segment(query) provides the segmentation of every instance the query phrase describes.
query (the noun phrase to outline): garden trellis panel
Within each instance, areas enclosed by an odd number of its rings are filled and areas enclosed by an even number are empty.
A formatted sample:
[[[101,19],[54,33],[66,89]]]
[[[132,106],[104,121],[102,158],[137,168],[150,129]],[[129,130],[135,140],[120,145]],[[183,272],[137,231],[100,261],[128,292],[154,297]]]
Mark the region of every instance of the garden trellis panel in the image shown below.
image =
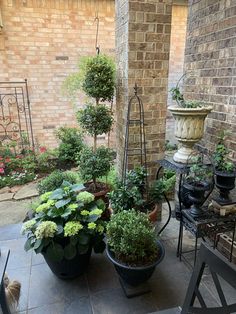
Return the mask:
[[[14,149],[21,152],[29,148],[34,148],[34,141],[32,125],[31,113],[29,97],[28,89],[27,80],[20,82],[0,82],[0,145],[8,144],[16,148]]]

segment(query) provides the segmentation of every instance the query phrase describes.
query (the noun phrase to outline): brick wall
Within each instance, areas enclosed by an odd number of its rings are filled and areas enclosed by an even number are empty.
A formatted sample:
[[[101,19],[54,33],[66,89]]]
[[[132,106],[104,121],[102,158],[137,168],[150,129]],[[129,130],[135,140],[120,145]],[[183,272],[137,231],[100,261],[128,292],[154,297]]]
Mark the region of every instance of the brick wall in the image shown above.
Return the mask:
[[[173,4],[172,11],[171,34],[170,47],[169,70],[168,85],[168,91],[177,84],[179,78],[183,75],[184,59],[184,54],[186,37],[187,17],[188,9],[188,5],[183,3],[183,5]],[[170,112],[167,112],[166,131],[166,140],[168,140],[172,143],[176,143],[176,140],[174,136],[174,121],[173,117]],[[168,106],[175,104],[171,97],[170,93],[168,93]]]
[[[228,141],[228,145],[232,152],[232,157],[236,159],[236,94],[236,29],[236,4],[234,0],[222,1],[224,0],[209,0],[203,1],[191,0],[189,7],[189,18],[188,22],[186,47],[185,66],[186,70],[193,72],[193,77],[185,81],[185,92],[189,98],[202,100],[209,104],[212,104],[214,109],[207,119],[205,136],[202,145],[205,145],[208,149],[213,150],[220,130],[228,130],[232,133]]]
[[[72,105],[69,99],[62,95],[61,86],[66,76],[76,70],[79,56],[95,54],[96,24],[94,20],[96,8],[98,8],[100,23],[98,42],[103,53],[114,54],[114,0],[65,0],[61,1],[47,0],[36,1],[30,0],[1,0],[0,4],[4,28],[0,32],[0,81],[10,81],[28,79],[29,88],[32,111],[33,130],[38,143],[48,146],[55,146],[54,134],[55,128],[65,125],[72,126],[77,125],[74,113],[76,109]],[[76,107],[83,105],[83,99],[77,98]]]
[[[119,114],[122,120],[117,129],[120,150],[119,155],[118,164],[121,165],[122,157],[122,152],[124,145],[124,125],[129,97],[133,95],[133,87],[136,82],[139,86],[138,93],[144,104],[146,128],[147,157],[150,173],[154,174],[156,170],[156,160],[163,157],[165,137],[166,106],[167,98],[168,68],[170,38],[171,20],[171,1],[150,1],[118,0],[117,5],[118,9],[116,18],[117,24],[116,28],[117,36],[117,57],[119,66],[118,79],[119,86],[117,98],[118,108]],[[132,127],[130,135],[130,141],[134,147],[139,140],[137,127]],[[137,157],[132,157],[129,161],[130,167],[139,162]],[[133,117],[137,118],[137,106],[133,105]],[[121,17],[122,8],[126,9],[124,21]],[[120,30],[123,32],[123,36],[118,36]]]

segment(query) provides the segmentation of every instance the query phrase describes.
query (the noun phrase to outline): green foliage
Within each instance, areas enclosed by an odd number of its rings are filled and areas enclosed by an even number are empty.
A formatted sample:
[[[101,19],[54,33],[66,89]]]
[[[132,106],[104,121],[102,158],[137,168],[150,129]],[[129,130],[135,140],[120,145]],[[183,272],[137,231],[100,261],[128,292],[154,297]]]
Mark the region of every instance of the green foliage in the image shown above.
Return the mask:
[[[84,145],[83,141],[83,137],[79,130],[75,128],[66,127],[62,127],[57,130],[56,134],[59,139],[61,142],[58,149],[58,157],[60,161],[67,162],[75,163],[76,157],[77,159]]]
[[[166,151],[170,151],[177,150],[178,147],[177,144],[173,144],[169,142],[171,141],[167,140],[166,139],[165,145],[165,149]]]
[[[63,182],[63,181],[67,181],[71,183],[72,184],[78,183],[79,182],[79,178],[77,174],[75,172],[69,171],[64,172],[57,170],[53,172],[48,176],[41,181],[39,182],[38,186],[39,194],[42,194],[48,191],[51,191],[60,187]]]
[[[56,163],[58,156],[58,150],[54,149],[50,149],[40,148],[39,151],[39,153],[35,155],[37,166],[37,172],[40,173],[49,173],[56,169]]]
[[[226,147],[225,142],[226,136],[229,135],[225,132],[222,132],[220,135],[220,139],[217,145],[213,154],[213,158],[214,166],[216,170],[228,173],[233,173],[235,170],[235,166],[232,162],[228,160],[228,156],[230,152],[230,150]]]
[[[185,100],[183,95],[180,91],[179,87],[175,86],[177,87],[171,89],[170,91],[172,96],[172,99],[176,101],[178,104],[180,106],[184,108],[199,108],[203,107],[203,103],[199,102],[200,101],[190,100]]]
[[[111,101],[113,97],[114,93],[115,81],[115,66],[113,61],[110,57],[103,55],[96,55],[98,56],[88,58],[85,65],[84,78],[82,85],[83,91],[89,96],[96,99],[97,103],[101,100],[102,101]]]
[[[113,121],[113,119],[110,110],[104,105],[100,105],[94,106],[90,104],[88,105],[87,105],[85,109],[79,110],[78,115],[77,113],[77,118],[80,125],[89,135],[94,136],[100,135],[104,133],[108,133],[111,129]]]
[[[202,156],[198,155],[199,156],[192,156],[190,162],[191,160],[191,164],[188,174],[186,178],[187,182],[193,185],[198,185],[203,183],[204,182],[209,182],[213,175],[212,171],[210,167],[203,163]]]
[[[88,57],[81,57],[79,64],[79,71],[68,76],[62,86],[64,93],[66,93],[70,96],[74,97],[78,90],[82,90],[90,97],[95,98],[99,103],[99,100],[104,101],[111,101],[113,97],[114,93],[115,81],[115,66],[113,61],[110,57],[103,55]]]
[[[144,186],[146,174],[145,168],[141,167],[129,171],[126,176],[126,182],[124,183],[123,181],[117,180],[116,184],[113,190],[108,195],[111,202],[111,205],[114,212],[119,212],[124,210],[128,210],[133,208],[140,209],[144,203],[143,195],[144,191]]]
[[[155,261],[157,254],[157,247],[156,243],[157,239],[156,233],[151,224],[146,214],[132,210],[127,211],[122,211],[112,216],[110,221],[107,226],[107,240],[109,247],[115,254],[115,258],[126,264],[131,265],[143,265],[151,263]]]
[[[82,184],[74,184],[64,181],[60,188],[53,191],[44,193],[40,198],[40,202],[34,210],[35,212],[33,219],[23,224],[22,233],[27,235],[27,239],[25,246],[25,250],[33,249],[37,254],[42,252],[55,261],[60,261],[64,258],[69,260],[75,257],[76,253],[86,253],[92,245],[96,248],[96,252],[100,248],[101,253],[104,249],[105,245],[103,241],[105,225],[101,218],[103,212],[105,207],[103,202],[100,199],[99,202],[94,201],[94,196],[90,193],[81,191],[85,188]]]
[[[175,186],[176,178],[175,172],[169,170],[165,170],[164,173],[163,177],[159,179],[154,181],[150,188],[149,193],[149,197],[151,202],[156,203],[160,203],[164,198],[164,197],[163,193],[167,193],[171,191],[174,187]]]
[[[105,183],[111,187],[114,188],[116,184],[117,178],[117,172],[115,166],[113,165],[110,170],[106,176],[103,176],[98,178],[99,182],[101,182]]]
[[[98,177],[105,176],[107,175],[111,168],[111,163],[113,159],[113,153],[109,148],[103,147],[102,146],[97,148],[95,152],[90,148],[87,147],[82,150],[80,157],[78,161],[80,173],[81,177],[86,181],[93,180],[93,181],[96,186],[96,181]]]

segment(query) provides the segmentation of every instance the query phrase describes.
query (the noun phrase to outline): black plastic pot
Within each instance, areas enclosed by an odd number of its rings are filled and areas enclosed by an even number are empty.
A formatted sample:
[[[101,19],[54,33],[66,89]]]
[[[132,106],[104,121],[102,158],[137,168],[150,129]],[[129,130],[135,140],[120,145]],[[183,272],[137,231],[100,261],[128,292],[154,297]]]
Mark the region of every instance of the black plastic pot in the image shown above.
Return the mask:
[[[136,286],[146,281],[150,278],[154,271],[156,267],[163,259],[165,254],[165,250],[163,244],[159,241],[157,242],[158,250],[158,257],[155,263],[152,264],[147,266],[139,267],[133,267],[125,265],[121,263],[116,259],[115,259],[114,255],[112,251],[110,251],[109,247],[106,248],[106,252],[108,257],[113,264],[119,276],[128,284],[132,286]]]
[[[90,248],[87,253],[83,254],[81,254],[77,253],[77,254],[73,259],[69,260],[68,260],[64,258],[59,262],[52,261],[45,253],[42,253],[47,263],[51,270],[58,278],[63,279],[72,279],[83,274],[86,270],[89,264],[92,248]]]
[[[222,204],[226,204],[231,202],[230,196],[230,192],[235,186],[235,180],[236,174],[235,172],[231,173],[227,173],[215,170],[215,183],[216,185],[219,190],[220,194],[217,200],[218,202]]]

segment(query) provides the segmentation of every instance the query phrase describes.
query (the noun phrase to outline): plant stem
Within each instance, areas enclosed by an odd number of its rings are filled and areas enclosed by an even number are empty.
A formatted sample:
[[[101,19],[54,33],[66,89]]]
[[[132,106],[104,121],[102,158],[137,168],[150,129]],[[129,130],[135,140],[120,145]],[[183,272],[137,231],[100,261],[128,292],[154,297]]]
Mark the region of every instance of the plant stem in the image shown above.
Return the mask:
[[[96,152],[97,146],[97,135],[94,135],[94,152]]]

